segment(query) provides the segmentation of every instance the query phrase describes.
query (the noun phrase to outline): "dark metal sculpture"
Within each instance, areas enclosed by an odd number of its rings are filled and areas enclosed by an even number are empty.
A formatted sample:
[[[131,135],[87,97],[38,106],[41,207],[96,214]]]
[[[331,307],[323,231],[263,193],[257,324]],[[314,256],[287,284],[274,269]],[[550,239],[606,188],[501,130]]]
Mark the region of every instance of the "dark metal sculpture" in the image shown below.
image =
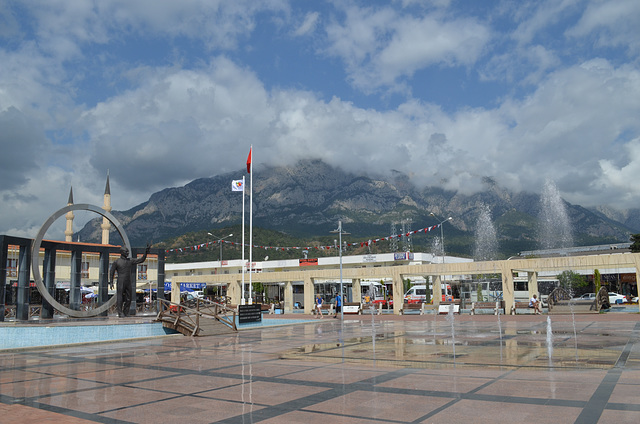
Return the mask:
[[[128,316],[133,296],[132,291],[132,274],[135,270],[134,266],[145,261],[150,249],[148,244],[142,257],[133,259],[129,255],[129,250],[124,247],[121,250],[121,257],[116,260],[111,266],[109,276],[109,285],[112,290],[113,288],[114,273],[118,275],[117,280],[116,299],[117,297],[116,307],[118,317]]]
[[[85,311],[81,311],[68,308],[57,302],[53,296],[49,293],[42,280],[39,267],[39,253],[43,238],[51,224],[60,217],[71,211],[78,210],[92,211],[108,219],[116,228],[122,239],[127,250],[131,251],[129,239],[120,223],[113,215],[101,208],[90,204],[79,204],[75,205],[69,205],[62,208],[49,217],[49,219],[43,224],[34,241],[32,248],[31,263],[33,276],[38,290],[44,299],[45,299],[59,311],[71,317],[82,318],[97,316],[108,310],[116,301],[115,295],[105,303],[97,308]]]

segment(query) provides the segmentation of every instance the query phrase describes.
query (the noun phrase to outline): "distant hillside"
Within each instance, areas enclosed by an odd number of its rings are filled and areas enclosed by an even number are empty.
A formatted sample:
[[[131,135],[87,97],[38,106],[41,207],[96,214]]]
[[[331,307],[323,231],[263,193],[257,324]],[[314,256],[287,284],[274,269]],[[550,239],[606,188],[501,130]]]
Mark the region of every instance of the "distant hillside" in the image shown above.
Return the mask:
[[[391,234],[391,223],[396,222],[396,233],[401,234],[404,220],[406,230],[416,230],[439,223],[430,212],[442,219],[452,216],[452,221],[444,224],[445,246],[448,253],[470,256],[473,252],[474,232],[482,204],[488,205],[496,228],[501,256],[508,257],[520,251],[536,249],[540,246],[538,232],[541,203],[539,195],[525,192],[514,193],[501,188],[489,179],[485,179],[485,190],[470,196],[431,187],[417,189],[404,174],[397,173],[390,179],[377,179],[364,175],[356,175],[330,166],[319,160],[307,160],[290,167],[266,167],[258,170],[254,176],[254,227],[277,231],[300,241],[331,237],[330,231],[337,227],[338,220],[342,220],[351,240],[366,240],[373,237],[383,237]],[[182,187],[168,188],[153,194],[148,201],[126,211],[112,212],[122,222],[133,245],[142,246],[148,241],[159,242],[191,233],[202,233],[241,224],[242,194],[231,190],[231,180],[241,178],[243,170],[209,178],[198,179]],[[629,241],[629,233],[640,232],[635,219],[628,219],[625,225],[600,210],[589,210],[578,205],[566,204],[574,235],[575,245],[583,245]],[[100,219],[95,219],[79,232],[82,240],[100,240]],[[428,251],[436,234],[412,236],[414,250]],[[112,241],[119,238],[115,232]]]

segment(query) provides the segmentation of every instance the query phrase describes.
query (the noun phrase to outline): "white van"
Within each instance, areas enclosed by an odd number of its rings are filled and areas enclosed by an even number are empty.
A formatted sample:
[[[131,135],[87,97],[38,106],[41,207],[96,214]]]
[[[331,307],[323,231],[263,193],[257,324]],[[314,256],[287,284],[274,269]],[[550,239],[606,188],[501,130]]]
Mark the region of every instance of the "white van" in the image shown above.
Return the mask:
[[[426,285],[414,285],[405,293],[404,300],[405,303],[418,303],[425,302],[426,298]],[[453,299],[452,290],[450,284],[441,283],[442,297],[441,301],[452,301]],[[432,283],[428,286],[432,289]]]

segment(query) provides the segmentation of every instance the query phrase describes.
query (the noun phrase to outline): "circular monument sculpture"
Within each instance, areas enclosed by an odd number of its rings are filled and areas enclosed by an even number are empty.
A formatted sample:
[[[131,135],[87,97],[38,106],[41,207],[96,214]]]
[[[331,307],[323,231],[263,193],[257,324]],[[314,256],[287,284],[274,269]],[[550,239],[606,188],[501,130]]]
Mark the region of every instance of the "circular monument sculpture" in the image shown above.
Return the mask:
[[[85,311],[74,310],[66,307],[57,302],[53,296],[47,290],[42,280],[39,267],[39,253],[43,238],[51,224],[59,218],[69,212],[79,210],[95,212],[110,221],[116,228],[129,252],[132,251],[128,237],[118,220],[110,213],[99,207],[88,204],[79,204],[75,205],[69,205],[60,209],[49,217],[43,225],[37,235],[32,248],[32,273],[38,289],[43,298],[47,300],[55,309],[69,316],[77,318],[86,318],[100,315],[116,303],[116,296],[114,296],[105,303],[97,308]]]

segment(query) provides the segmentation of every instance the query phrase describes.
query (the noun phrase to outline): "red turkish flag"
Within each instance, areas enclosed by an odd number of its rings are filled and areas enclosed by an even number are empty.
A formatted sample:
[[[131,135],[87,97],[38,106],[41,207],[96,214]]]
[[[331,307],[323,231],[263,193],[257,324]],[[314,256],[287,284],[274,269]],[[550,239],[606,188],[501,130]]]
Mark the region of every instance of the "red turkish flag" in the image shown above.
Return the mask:
[[[250,151],[247,160],[246,164],[247,166],[247,172],[250,173],[251,171],[251,156],[252,150],[250,147]]]

